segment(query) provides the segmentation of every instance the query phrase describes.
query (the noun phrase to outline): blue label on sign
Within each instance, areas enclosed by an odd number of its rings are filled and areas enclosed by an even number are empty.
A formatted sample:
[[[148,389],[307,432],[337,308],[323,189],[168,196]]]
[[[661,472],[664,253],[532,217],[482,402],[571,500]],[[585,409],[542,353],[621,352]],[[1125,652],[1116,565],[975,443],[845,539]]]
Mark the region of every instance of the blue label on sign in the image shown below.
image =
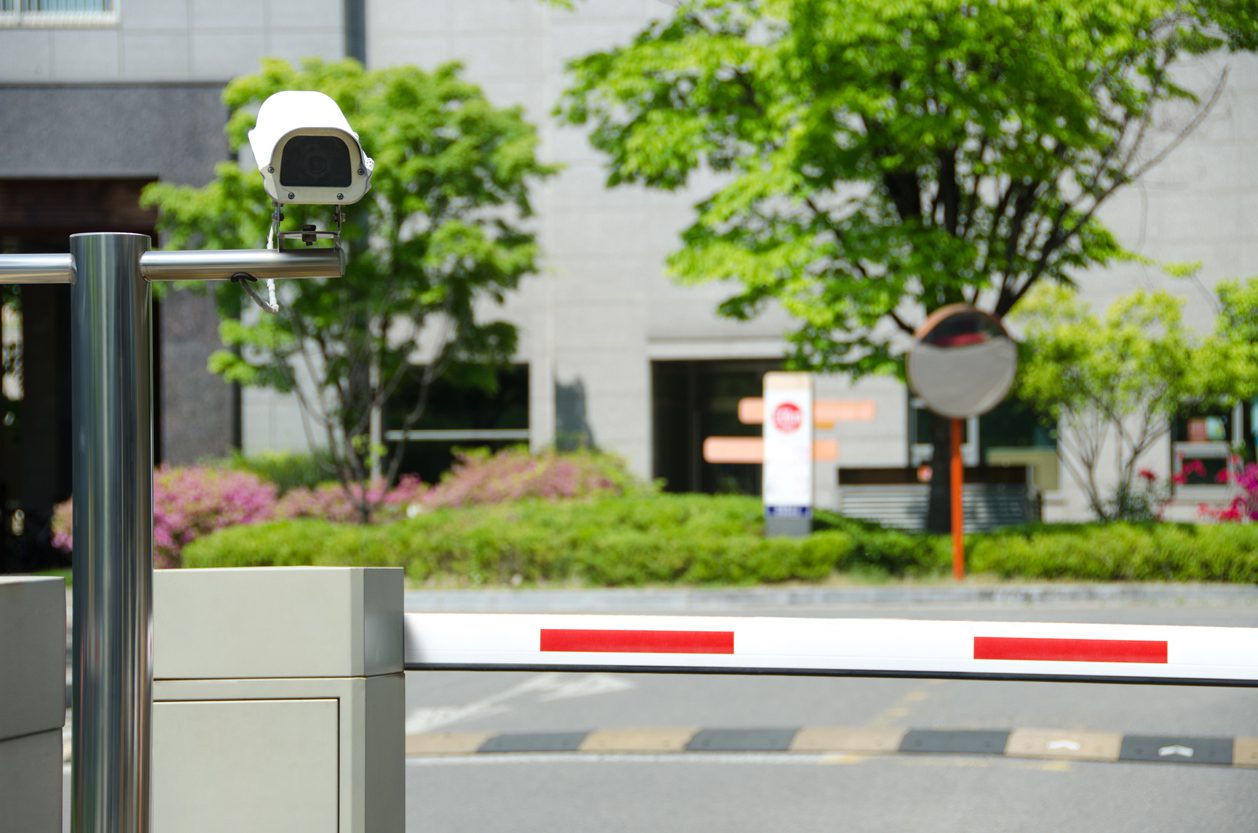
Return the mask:
[[[811,507],[805,506],[765,506],[765,515],[768,517],[782,517],[805,518],[811,517],[812,511]]]

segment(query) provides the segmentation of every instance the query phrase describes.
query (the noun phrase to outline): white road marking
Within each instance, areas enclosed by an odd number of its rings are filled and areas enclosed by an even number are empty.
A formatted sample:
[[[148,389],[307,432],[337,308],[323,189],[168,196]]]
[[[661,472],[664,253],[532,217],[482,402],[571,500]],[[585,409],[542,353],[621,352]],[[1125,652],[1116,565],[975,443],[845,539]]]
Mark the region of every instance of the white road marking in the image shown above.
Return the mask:
[[[1160,757],[1164,757],[1174,755],[1190,758],[1195,754],[1192,748],[1181,745],[1169,745],[1159,748],[1158,753]]]
[[[607,674],[595,673],[574,678],[569,675],[553,675],[558,679],[538,685],[535,690],[546,691],[539,699],[543,702],[609,694],[632,689],[635,685],[624,678]]]
[[[1066,739],[1052,740],[1047,745],[1047,749],[1052,750],[1064,749],[1071,751],[1081,751],[1081,744],[1075,741]]]
[[[406,733],[411,734],[434,730],[467,720],[482,718],[509,712],[516,706],[509,702],[530,694],[537,694],[536,702],[543,702],[616,693],[634,688],[634,683],[613,675],[601,673],[578,675],[567,673],[549,672],[535,675],[514,686],[481,699],[460,705],[415,708],[409,711],[405,726]]]

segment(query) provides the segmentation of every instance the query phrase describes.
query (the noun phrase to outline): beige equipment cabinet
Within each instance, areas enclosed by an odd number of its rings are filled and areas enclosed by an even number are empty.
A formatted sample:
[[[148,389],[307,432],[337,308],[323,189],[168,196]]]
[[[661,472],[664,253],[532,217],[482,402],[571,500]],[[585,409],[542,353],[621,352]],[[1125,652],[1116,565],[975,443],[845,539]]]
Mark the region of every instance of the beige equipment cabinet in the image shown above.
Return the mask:
[[[65,718],[66,676],[66,598],[64,581],[60,578],[0,577],[0,833],[62,833],[62,729]]]
[[[403,577],[400,568],[248,568],[157,571],[154,584],[154,665],[152,833],[401,833],[404,826],[404,776]]]

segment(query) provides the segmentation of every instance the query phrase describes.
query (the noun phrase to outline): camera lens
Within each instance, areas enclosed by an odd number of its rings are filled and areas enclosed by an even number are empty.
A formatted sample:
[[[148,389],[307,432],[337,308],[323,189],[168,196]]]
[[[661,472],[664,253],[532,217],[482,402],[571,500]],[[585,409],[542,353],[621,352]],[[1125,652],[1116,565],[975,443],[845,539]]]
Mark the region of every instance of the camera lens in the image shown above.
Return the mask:
[[[285,144],[281,159],[280,182],[283,187],[317,187],[344,188],[351,184],[351,169],[349,148],[342,139],[332,136],[298,136],[291,139]]]
[[[327,175],[328,170],[330,166],[326,156],[319,153],[311,153],[303,160],[306,176],[312,179],[319,179]]]

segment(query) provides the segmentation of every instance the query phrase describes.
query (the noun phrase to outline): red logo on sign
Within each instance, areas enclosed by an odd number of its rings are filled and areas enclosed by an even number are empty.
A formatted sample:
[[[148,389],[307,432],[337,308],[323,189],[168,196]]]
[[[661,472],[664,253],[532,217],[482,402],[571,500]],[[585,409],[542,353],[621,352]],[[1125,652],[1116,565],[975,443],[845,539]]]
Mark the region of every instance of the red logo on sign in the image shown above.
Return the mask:
[[[774,410],[773,417],[774,424],[781,432],[790,433],[798,429],[802,422],[802,413],[799,407],[791,403],[782,403]]]

